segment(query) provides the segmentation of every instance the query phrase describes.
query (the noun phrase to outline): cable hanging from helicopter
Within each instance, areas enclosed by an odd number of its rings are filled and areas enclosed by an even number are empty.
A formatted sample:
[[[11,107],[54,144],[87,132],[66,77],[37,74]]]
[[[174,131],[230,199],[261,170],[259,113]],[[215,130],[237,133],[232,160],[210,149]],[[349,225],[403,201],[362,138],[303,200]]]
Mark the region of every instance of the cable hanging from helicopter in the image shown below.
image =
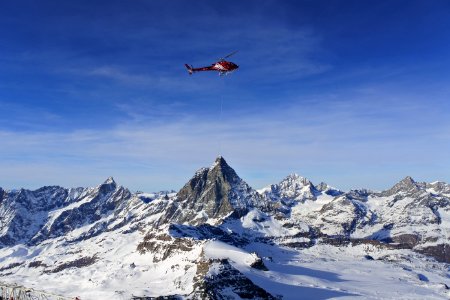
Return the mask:
[[[187,69],[190,75],[191,75],[195,72],[208,71],[218,71],[220,76],[222,76],[232,72],[239,68],[239,66],[232,62],[225,60],[227,58],[233,55],[239,51],[235,51],[231,53],[220,59],[216,62],[214,63],[210,66],[205,67],[195,68],[191,65],[185,64],[185,66]]]

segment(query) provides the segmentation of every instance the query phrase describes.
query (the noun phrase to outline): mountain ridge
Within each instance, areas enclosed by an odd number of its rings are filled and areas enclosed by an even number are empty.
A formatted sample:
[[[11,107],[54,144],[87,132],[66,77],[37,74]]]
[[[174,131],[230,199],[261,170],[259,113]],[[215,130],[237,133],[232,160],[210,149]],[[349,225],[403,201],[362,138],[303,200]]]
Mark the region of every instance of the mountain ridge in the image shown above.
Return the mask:
[[[437,271],[444,267],[439,262],[450,263],[449,238],[447,234],[450,228],[450,185],[442,182],[419,183],[407,176],[386,191],[378,192],[362,189],[343,192],[324,183],[315,185],[308,179],[297,174],[290,174],[278,183],[258,191],[249,186],[227,163],[223,157],[218,157],[210,167],[199,169],[178,192],[134,193],[119,185],[110,177],[96,187],[67,189],[56,186],[45,187],[32,191],[27,190],[5,191],[0,188],[0,274],[19,280],[38,274],[56,274],[68,280],[73,272],[91,276],[93,269],[115,261],[114,266],[102,271],[118,279],[117,284],[130,278],[138,278],[140,289],[149,284],[145,278],[168,278],[168,287],[151,296],[177,295],[187,299],[200,299],[210,292],[222,297],[231,290],[233,295],[275,299],[285,291],[259,285],[252,281],[267,275],[268,283],[275,278],[271,270],[284,260],[288,252],[315,256],[314,251],[336,248],[347,252],[350,257],[376,257],[383,265],[393,259],[405,264],[408,259],[422,265],[425,261]],[[88,284],[96,292],[101,285],[94,277]],[[168,277],[167,268],[171,269],[175,277]],[[290,263],[297,264],[299,258],[291,258]],[[230,280],[229,276],[238,276],[241,280]],[[152,274],[142,272],[156,268]],[[222,288],[214,289],[213,284],[219,284]],[[259,277],[252,277],[255,271]],[[370,290],[363,290],[369,296]],[[421,267],[421,272],[429,267]]]

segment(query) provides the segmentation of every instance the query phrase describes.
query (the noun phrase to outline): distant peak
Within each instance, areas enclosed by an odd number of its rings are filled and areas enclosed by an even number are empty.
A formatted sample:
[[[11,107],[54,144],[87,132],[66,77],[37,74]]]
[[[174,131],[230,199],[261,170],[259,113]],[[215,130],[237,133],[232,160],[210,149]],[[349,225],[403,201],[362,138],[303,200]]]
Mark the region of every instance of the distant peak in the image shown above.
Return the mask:
[[[296,173],[292,173],[288,175],[283,181],[296,182],[298,182],[302,184],[303,185],[312,185],[311,181],[310,181],[306,178]]]
[[[441,181],[434,181],[429,184],[432,185],[445,184],[445,182]]]
[[[417,185],[413,178],[409,176],[407,176],[398,183],[397,186],[402,186],[408,188],[417,188]]]
[[[414,184],[416,183],[412,177],[408,176],[407,176],[402,180],[401,181],[401,182],[406,183],[410,183]]]
[[[296,173],[292,173],[288,175],[287,178],[297,179],[301,177],[301,176]]]
[[[116,183],[113,177],[111,176],[109,177],[105,180],[103,184],[111,185],[111,184],[115,185]]]
[[[408,176],[407,176],[396,184],[390,189],[386,191],[387,195],[391,195],[400,192],[411,192],[420,190],[419,186],[417,184],[412,177]]]
[[[108,193],[116,189],[117,187],[117,185],[113,178],[114,177],[109,177],[98,187],[100,192],[103,193]]]
[[[286,177],[286,179],[299,180],[303,179],[305,178],[296,173],[292,173],[290,174]]]

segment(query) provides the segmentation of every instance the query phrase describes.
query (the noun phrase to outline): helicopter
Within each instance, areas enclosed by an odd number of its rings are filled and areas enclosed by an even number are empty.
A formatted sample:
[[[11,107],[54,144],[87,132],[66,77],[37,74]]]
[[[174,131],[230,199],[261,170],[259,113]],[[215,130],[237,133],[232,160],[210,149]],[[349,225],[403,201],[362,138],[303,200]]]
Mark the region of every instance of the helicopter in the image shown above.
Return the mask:
[[[239,51],[235,51],[231,53],[220,59],[216,62],[214,63],[210,66],[205,67],[195,68],[191,65],[185,64],[185,66],[187,69],[190,75],[191,75],[195,72],[204,71],[218,71],[220,76],[222,76],[232,72],[236,70],[239,66],[232,62],[224,60],[227,58],[233,55]]]

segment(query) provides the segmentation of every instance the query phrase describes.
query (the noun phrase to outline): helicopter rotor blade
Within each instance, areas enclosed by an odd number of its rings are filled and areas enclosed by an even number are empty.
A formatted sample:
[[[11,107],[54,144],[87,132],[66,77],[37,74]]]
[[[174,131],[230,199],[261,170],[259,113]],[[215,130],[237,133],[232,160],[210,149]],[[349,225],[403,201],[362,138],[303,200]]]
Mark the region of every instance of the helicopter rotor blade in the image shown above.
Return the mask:
[[[227,55],[220,59],[220,60],[224,60],[229,57],[230,57],[238,52],[240,50],[237,50]]]

